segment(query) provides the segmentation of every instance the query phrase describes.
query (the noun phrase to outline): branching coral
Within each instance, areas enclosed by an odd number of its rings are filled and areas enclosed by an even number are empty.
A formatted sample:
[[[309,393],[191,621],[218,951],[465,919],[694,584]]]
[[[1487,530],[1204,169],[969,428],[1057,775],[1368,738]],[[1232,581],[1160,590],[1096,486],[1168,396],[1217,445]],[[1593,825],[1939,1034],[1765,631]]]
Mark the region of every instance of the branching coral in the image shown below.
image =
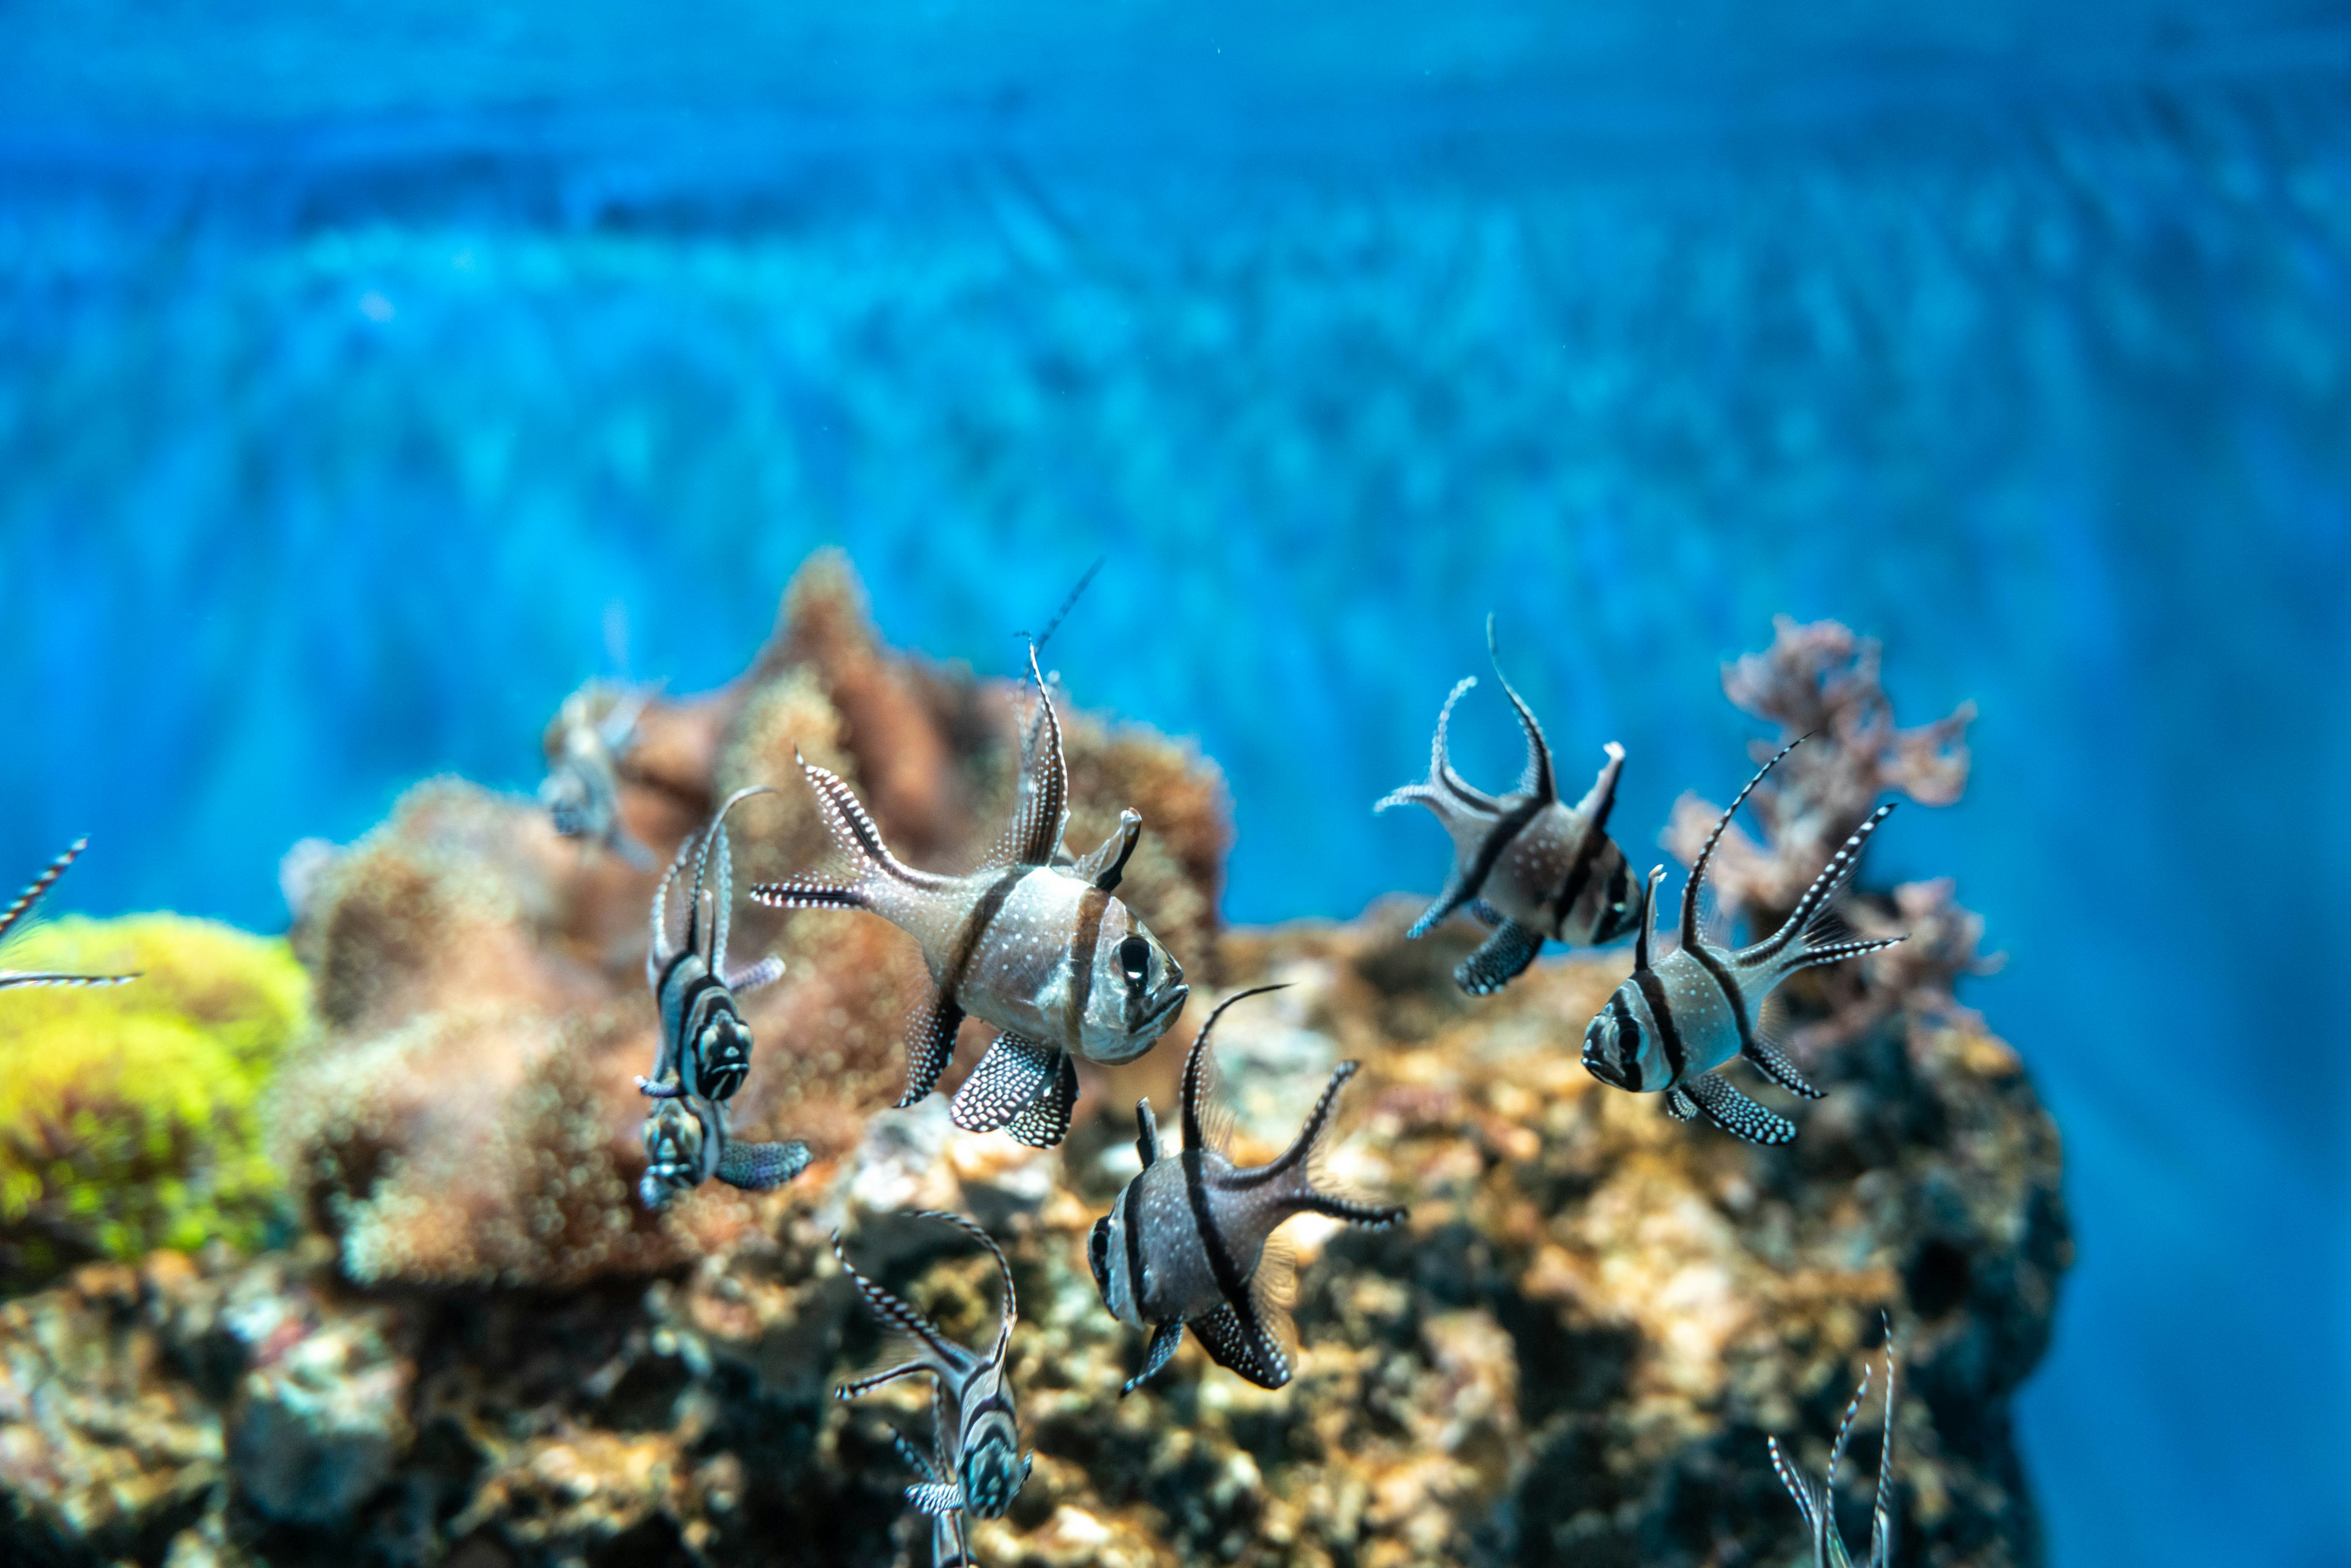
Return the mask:
[[[1760,920],[1788,910],[1834,851],[1889,789],[1902,792],[1923,805],[1949,805],[1963,794],[1970,763],[1964,736],[1976,713],[1970,702],[1928,726],[1897,729],[1880,676],[1880,646],[1833,621],[1801,625],[1785,616],[1777,619],[1772,647],[1738,659],[1721,672],[1724,693],[1740,710],[1780,726],[1780,740],[1753,747],[1759,763],[1797,736],[1810,736],[1750,797],[1749,807],[1766,830],[1761,846],[1735,825],[1725,834],[1710,867],[1712,883],[1726,907]],[[1663,842],[1687,864],[1694,859],[1721,809],[1693,793],[1677,800]]]
[[[97,990],[14,990],[0,1008],[0,1289],[21,1289],[79,1258],[132,1258],[158,1246],[193,1248],[217,1238],[246,1247],[258,1240],[279,1203],[280,1185],[261,1147],[259,1101],[282,1051],[308,1026],[309,984],[284,942],[255,937],[210,922],[152,915],[106,922],[68,917],[28,933],[16,951],[29,967],[141,972],[136,984]]]

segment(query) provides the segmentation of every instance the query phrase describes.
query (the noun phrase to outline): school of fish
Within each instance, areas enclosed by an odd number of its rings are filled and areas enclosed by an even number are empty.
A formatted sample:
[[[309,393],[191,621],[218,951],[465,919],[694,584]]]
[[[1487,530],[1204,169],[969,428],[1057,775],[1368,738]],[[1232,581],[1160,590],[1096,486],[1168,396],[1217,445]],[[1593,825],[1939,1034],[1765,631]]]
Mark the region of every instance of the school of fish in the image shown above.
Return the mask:
[[[1626,753],[1612,741],[1592,788],[1573,805],[1561,799],[1550,747],[1532,712],[1501,672],[1489,617],[1488,652],[1527,745],[1519,785],[1499,797],[1472,787],[1450,764],[1447,727],[1473,675],[1456,685],[1439,711],[1426,777],[1376,803],[1426,805],[1452,840],[1453,858],[1441,894],[1407,933],[1416,938],[1461,910],[1490,929],[1453,978],[1471,997],[1492,994],[1523,973],[1547,941],[1588,947],[1632,936],[1632,972],[1582,1031],[1582,1064],[1610,1088],[1662,1095],[1666,1113],[1765,1146],[1794,1139],[1797,1124],[1734,1087],[1720,1071],[1736,1057],[1797,1098],[1820,1098],[1781,1044],[1777,987],[1799,970],[1873,953],[1904,938],[1855,938],[1834,906],[1892,805],[1879,805],[1837,850],[1778,928],[1742,947],[1727,945],[1700,920],[1700,893],[1718,842],[1755,788],[1805,737],[1765,762],[1722,812],[1684,883],[1671,951],[1655,932],[1661,865],[1637,884],[1609,826]],[[918,945],[932,987],[906,1025],[906,1108],[935,1092],[967,1017],[998,1031],[951,1101],[956,1125],[1051,1148],[1070,1133],[1080,1088],[1075,1059],[1117,1065],[1151,1051],[1190,999],[1183,965],[1116,894],[1145,825],[1130,808],[1107,840],[1081,859],[1066,851],[1070,780],[1053,696],[1031,643],[1027,664],[1034,706],[1023,727],[1014,810],[992,854],[967,872],[922,870],[897,858],[851,786],[821,766],[799,763],[835,851],[832,862],[748,889],[758,904],[879,915]],[[1181,1150],[1165,1149],[1148,1098],[1135,1105],[1138,1170],[1091,1231],[1087,1260],[1104,1310],[1147,1336],[1128,1395],[1166,1367],[1189,1333],[1216,1364],[1268,1390],[1291,1380],[1290,1264],[1278,1231],[1299,1214],[1374,1228],[1404,1224],[1408,1210],[1343,1190],[1326,1161],[1341,1096],[1359,1064],[1339,1063],[1288,1150],[1265,1166],[1239,1166],[1224,1149],[1210,1040],[1226,1009],[1274,986],[1222,998],[1194,1035],[1180,1078]],[[739,1138],[730,1107],[753,1067],[753,1037],[737,999],[783,977],[779,957],[729,961],[735,874],[726,820],[762,783],[736,791],[682,844],[652,888],[644,973],[660,1030],[655,1061],[637,1085],[647,1100],[640,1200],[656,1211],[710,1180],[754,1192],[782,1186],[810,1163],[805,1143]],[[970,1521],[1003,1517],[1030,1475],[1008,1359],[1019,1309],[1010,1265],[995,1239],[965,1216],[926,1210],[911,1217],[952,1227],[992,1256],[1002,1281],[998,1333],[984,1354],[949,1338],[926,1313],[858,1270],[835,1233],[838,1265],[897,1348],[879,1369],[836,1390],[844,1401],[904,1377],[930,1379],[933,1428],[927,1446],[899,1433],[910,1505],[928,1520],[938,1568],[972,1563]],[[580,699],[565,705],[555,766],[540,793],[558,830],[649,870],[656,863],[623,820],[619,779],[644,699],[629,695],[594,718]],[[1869,1380],[1865,1375],[1816,1483],[1771,1439],[1771,1460],[1803,1517],[1816,1568],[1850,1568],[1831,1490]],[[1867,1568],[1890,1568],[1894,1361],[1888,1325],[1884,1445]],[[2,944],[85,847],[77,841],[0,914]],[[0,969],[0,987],[119,985],[137,977]]]

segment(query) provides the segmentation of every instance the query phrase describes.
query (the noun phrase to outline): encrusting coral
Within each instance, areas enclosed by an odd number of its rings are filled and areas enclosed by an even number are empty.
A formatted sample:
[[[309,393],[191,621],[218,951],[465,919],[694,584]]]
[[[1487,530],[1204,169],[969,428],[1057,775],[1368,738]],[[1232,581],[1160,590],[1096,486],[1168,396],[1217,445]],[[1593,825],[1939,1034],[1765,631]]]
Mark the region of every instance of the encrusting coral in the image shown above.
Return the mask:
[[[23,967],[140,973],[136,984],[97,989],[12,989],[0,1008],[0,1293],[21,1291],[90,1258],[132,1259],[158,1246],[192,1249],[215,1239],[255,1246],[283,1207],[280,1184],[264,1151],[259,1103],[284,1051],[308,1026],[310,984],[285,942],[250,936],[216,923],[158,915],[102,921],[68,917],[30,930],[10,950]]]
[[[1839,994],[1811,996],[1818,1101],[1792,1145],[1751,1148],[1594,1082],[1578,1060],[1580,1030],[1628,967],[1621,951],[1540,961],[1499,998],[1468,998],[1448,977],[1479,935],[1466,919],[1405,941],[1416,900],[1386,900],[1353,922],[1216,932],[1215,879],[1228,832],[1214,770],[1143,731],[1070,723],[1077,811],[1144,810],[1163,931],[1198,911],[1183,956],[1227,987],[1283,983],[1220,1023],[1217,1047],[1243,1163],[1279,1154],[1340,1059],[1362,1061],[1331,1145],[1333,1178],[1411,1207],[1405,1224],[1376,1234],[1294,1218],[1297,1344],[1290,1386],[1266,1392],[1189,1353],[1123,1400],[1142,1338],[1103,1311],[1087,1262],[1087,1232],[1137,1167],[1131,1105],[1145,1091],[1171,1124],[1175,1051],[1089,1084],[1070,1139],[1044,1152],[953,1127],[943,1097],[894,1112],[913,944],[865,915],[737,911],[737,950],[783,954],[790,972],[744,1002],[758,1041],[736,1119],[750,1136],[808,1139],[818,1163],[776,1193],[699,1190],[655,1219],[632,1196],[653,1024],[642,971],[646,878],[556,837],[532,808],[450,782],[419,787],[380,831],[318,869],[296,943],[319,973],[321,1029],[280,1084],[278,1139],[316,1237],[247,1262],[221,1249],[91,1268],[0,1309],[0,1555],[45,1563],[694,1563],[925,1564],[930,1547],[893,1433],[924,1437],[922,1400],[883,1392],[852,1411],[827,1396],[875,1347],[828,1239],[966,1343],[993,1332],[994,1265],[903,1211],[968,1213],[1004,1245],[1022,1303],[1008,1361],[1035,1469],[1005,1518],[977,1524],[972,1556],[993,1568],[1585,1564],[1674,1568],[1794,1562],[1800,1525],[1771,1473],[1765,1435],[1831,1431],[1888,1313],[1903,1345],[1893,1561],[1952,1568],[2027,1568],[2043,1561],[2006,1406],[2042,1353],[2069,1249],[2056,1134],[2016,1057],[1949,988],[1974,967],[1978,925],[1934,883],[1854,900],[1851,914],[1916,933]],[[793,743],[862,782],[879,727],[929,726],[947,779],[870,790],[957,854],[998,819],[1017,740],[1013,691],[875,650],[837,561],[804,578],[786,626],[742,683],[708,697],[654,704],[622,780],[632,825],[660,852],[697,820],[681,802],[754,779]],[[1810,878],[1863,769],[1949,798],[1866,701],[1844,720],[1854,756],[1780,789],[1751,863]],[[760,796],[730,818],[747,863],[799,833],[789,802]]]

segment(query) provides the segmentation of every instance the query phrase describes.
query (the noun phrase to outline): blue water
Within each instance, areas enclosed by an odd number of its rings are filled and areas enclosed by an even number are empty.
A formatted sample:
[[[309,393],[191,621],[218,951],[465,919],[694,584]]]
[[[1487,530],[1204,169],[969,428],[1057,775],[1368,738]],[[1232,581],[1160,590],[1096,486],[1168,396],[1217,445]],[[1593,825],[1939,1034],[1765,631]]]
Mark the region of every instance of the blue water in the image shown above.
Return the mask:
[[[0,876],[92,831],[64,902],[100,912],[162,905],[280,926],[276,860],[299,836],[356,836],[408,781],[441,768],[528,786],[540,724],[572,684],[606,667],[605,608],[624,607],[632,670],[693,690],[738,670],[809,548],[848,545],[890,640],[996,669],[1097,552],[1112,560],[1053,649],[1077,698],[1198,737],[1230,778],[1240,828],[1227,909],[1238,921],[1340,914],[1437,873],[1425,822],[1370,817],[1368,802],[1419,770],[1435,707],[1496,610],[1514,674],[1577,770],[1622,738],[1628,841],[1686,787],[1724,797],[1747,767],[1718,662],[1768,640],[1772,613],[1838,617],[1886,641],[1890,686],[1914,722],[1977,699],[1976,780],[1961,807],[1897,816],[1875,874],[1955,873],[2011,964],[1971,994],[2025,1053],[2065,1131],[2080,1249],[2050,1361],[2022,1395],[2021,1425],[2058,1565],[2351,1564],[2351,1075],[2338,1004],[2351,744],[2351,18],[2341,6],[1857,6],[1784,17],[1721,7],[935,5],[875,22],[791,5],[242,6],[235,18],[102,3],[11,7],[0,94]],[[1487,774],[1514,768],[1509,726],[1484,700],[1463,746]]]

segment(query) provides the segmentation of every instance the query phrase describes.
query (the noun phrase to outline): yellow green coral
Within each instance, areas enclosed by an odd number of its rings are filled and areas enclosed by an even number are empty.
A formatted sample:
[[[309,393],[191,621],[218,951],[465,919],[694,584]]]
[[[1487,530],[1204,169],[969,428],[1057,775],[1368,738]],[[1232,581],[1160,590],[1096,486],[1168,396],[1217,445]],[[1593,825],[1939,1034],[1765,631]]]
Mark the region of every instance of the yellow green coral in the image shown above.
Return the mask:
[[[110,920],[60,918],[10,945],[11,967],[88,973],[138,971],[131,984],[98,989],[16,989],[0,994],[0,1289],[23,1289],[81,1257],[134,1257],[156,1247],[190,1249],[216,1239],[250,1246],[280,1204],[281,1181],[263,1151],[261,1100],[284,1048],[309,1025],[309,983],[286,940],[253,936],[216,923],[161,914]]]

